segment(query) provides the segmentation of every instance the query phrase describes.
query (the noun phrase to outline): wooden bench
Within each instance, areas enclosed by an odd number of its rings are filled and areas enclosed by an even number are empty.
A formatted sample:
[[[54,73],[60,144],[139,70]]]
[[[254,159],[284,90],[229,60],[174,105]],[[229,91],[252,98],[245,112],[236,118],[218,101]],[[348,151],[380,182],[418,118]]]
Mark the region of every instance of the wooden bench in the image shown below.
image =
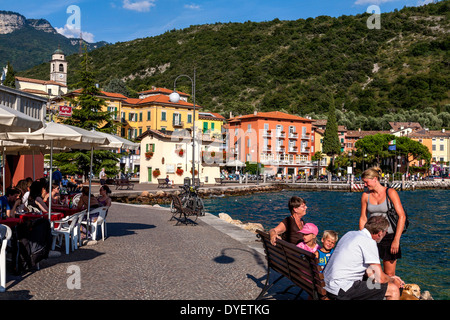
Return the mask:
[[[118,189],[122,189],[123,187],[127,187],[127,191],[128,189],[132,189],[134,188],[134,184],[129,181],[129,179],[125,178],[123,179],[115,179],[115,184],[116,190]]]
[[[196,221],[198,217],[199,211],[197,210],[193,210],[189,208],[183,206],[181,201],[179,197],[177,195],[173,194],[172,195],[171,194],[173,206],[172,204],[173,211],[171,212],[173,213],[171,218],[169,221],[177,220],[176,226],[180,223],[182,223],[186,225],[190,224],[195,225],[197,225]],[[195,219],[189,217],[194,217],[195,215]]]
[[[257,300],[261,299],[268,290],[280,280],[284,277],[288,278],[293,284],[302,290],[296,296],[298,297],[304,290],[312,300],[329,300],[325,288],[324,277],[318,264],[318,260],[314,254],[299,248],[293,244],[277,238],[276,247],[271,244],[269,234],[260,230],[257,230],[258,235],[261,237],[266,255],[268,266],[267,276],[265,285],[258,297]],[[280,274],[278,278],[269,285],[270,270],[272,270]]]
[[[215,178],[215,184],[218,185],[222,185],[223,183],[223,179],[221,178]]]
[[[167,183],[166,179],[162,179],[158,178],[157,181],[158,179],[158,188],[170,188],[170,186],[168,182]]]

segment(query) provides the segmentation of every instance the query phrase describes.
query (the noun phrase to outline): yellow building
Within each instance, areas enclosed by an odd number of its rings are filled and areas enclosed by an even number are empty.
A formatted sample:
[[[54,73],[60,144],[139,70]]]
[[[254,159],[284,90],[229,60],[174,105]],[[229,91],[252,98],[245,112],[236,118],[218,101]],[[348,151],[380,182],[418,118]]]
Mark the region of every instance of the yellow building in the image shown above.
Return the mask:
[[[199,112],[199,124],[197,124],[202,131],[203,134],[209,134],[213,138],[221,139],[224,132],[224,124],[226,120],[223,116],[217,113],[207,112]]]

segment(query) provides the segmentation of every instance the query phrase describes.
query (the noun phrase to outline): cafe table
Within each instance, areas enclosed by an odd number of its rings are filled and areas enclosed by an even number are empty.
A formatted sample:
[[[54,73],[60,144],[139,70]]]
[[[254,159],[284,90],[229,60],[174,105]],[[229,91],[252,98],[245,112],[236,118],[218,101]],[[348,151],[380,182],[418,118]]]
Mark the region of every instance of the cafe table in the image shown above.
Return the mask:
[[[20,215],[19,219],[22,220],[19,222],[23,222],[28,220],[41,218],[44,217],[48,218],[48,213],[46,212],[42,213],[44,214],[25,213]],[[61,219],[64,218],[64,214],[62,213],[52,213],[51,217],[51,221],[56,221]]]
[[[66,206],[56,205],[52,205],[52,212],[59,213],[63,213],[65,217],[66,216],[70,216],[81,211],[77,208],[76,207],[70,208]]]
[[[21,223],[21,219],[19,218],[9,218],[9,217],[5,219],[0,219],[0,224],[3,224],[9,226],[11,228],[13,228],[20,223]]]

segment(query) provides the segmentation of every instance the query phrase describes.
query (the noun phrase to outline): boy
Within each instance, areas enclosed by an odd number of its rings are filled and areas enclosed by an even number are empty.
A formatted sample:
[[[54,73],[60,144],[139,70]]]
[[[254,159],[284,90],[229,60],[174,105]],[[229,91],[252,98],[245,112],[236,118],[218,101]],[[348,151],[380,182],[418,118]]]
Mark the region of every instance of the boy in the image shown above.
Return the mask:
[[[316,256],[319,260],[319,265],[322,269],[322,272],[325,267],[334,250],[334,248],[336,244],[338,239],[338,235],[336,231],[326,230],[323,232],[323,236],[321,240],[322,244],[322,248],[321,246],[320,249],[315,252]]]

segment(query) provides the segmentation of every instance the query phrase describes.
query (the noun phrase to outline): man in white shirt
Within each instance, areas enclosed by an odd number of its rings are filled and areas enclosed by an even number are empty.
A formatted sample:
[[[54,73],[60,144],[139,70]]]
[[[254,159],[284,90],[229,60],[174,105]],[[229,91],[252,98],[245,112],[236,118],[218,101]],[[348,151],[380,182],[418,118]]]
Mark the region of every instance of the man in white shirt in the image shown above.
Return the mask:
[[[404,283],[399,277],[395,276],[391,277],[384,273],[382,270],[378,253],[377,243],[385,236],[389,224],[386,218],[379,216],[373,216],[367,222],[363,230],[357,231],[351,231],[345,234],[338,243],[334,251],[323,272],[326,284],[325,288],[329,294],[339,300],[381,300],[385,298],[389,300],[398,300],[400,296],[400,292],[399,288],[403,287]],[[366,273],[369,278],[364,280]]]
[[[107,176],[105,170],[105,168],[102,168],[101,172],[99,174],[100,184],[103,185],[107,182],[106,181]]]

